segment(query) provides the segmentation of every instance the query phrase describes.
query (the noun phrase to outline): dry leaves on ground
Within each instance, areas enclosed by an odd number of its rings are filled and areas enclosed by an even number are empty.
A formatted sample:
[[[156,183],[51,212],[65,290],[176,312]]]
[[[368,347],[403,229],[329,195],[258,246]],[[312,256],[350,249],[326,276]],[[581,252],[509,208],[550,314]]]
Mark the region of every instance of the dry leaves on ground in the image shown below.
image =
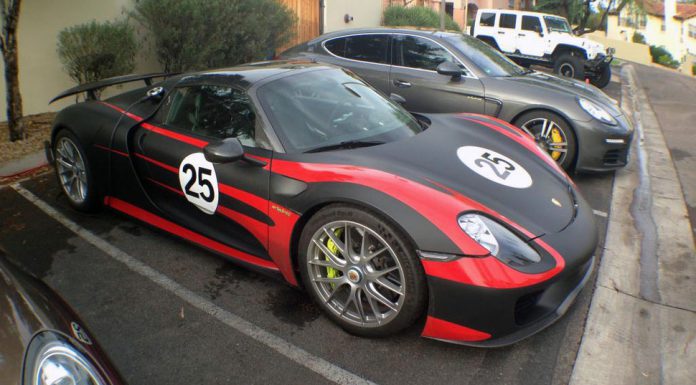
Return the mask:
[[[9,142],[9,130],[6,122],[0,123],[0,164],[11,160],[18,159],[24,156],[35,152],[42,149],[44,141],[49,140],[51,126],[56,113],[50,112],[46,113],[25,116],[23,119],[26,126],[27,138],[21,141]]]

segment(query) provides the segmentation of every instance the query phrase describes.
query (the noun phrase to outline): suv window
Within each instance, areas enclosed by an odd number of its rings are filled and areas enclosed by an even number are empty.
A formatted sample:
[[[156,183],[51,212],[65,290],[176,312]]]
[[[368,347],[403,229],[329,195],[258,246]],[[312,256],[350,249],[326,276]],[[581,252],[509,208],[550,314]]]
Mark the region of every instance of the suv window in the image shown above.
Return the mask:
[[[440,63],[447,61],[458,63],[458,60],[453,57],[448,51],[438,44],[430,40],[413,36],[398,36],[396,39],[395,52],[395,64],[412,68],[435,71]]]
[[[495,23],[495,13],[485,12],[481,14],[480,21],[480,26],[493,27]]]
[[[516,23],[517,15],[513,14],[501,14],[500,16],[499,27],[502,28],[514,29],[516,25]]]
[[[522,27],[521,25],[522,30],[532,31],[536,32],[540,32],[542,31],[541,22],[538,16],[530,16],[526,15],[522,17]]]
[[[333,39],[324,43],[327,50],[336,55],[342,57],[355,60],[384,64],[388,64],[388,43],[389,39],[388,35],[362,35],[358,36],[352,36]]]
[[[249,98],[243,91],[225,86],[203,85],[197,86],[183,87],[176,89],[170,94],[155,119],[175,128],[208,137],[219,139],[237,137],[243,145],[253,147],[270,147],[262,129],[256,129],[256,114]]]

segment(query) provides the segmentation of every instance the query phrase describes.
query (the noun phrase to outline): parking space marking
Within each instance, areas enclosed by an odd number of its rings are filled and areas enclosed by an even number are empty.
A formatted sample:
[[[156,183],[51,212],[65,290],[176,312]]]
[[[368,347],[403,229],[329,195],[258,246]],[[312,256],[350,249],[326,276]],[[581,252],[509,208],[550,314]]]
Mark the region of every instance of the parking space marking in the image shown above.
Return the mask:
[[[598,210],[593,210],[594,215],[604,218],[606,218],[608,217],[608,213]]]
[[[302,366],[338,384],[374,384],[374,383],[325,360],[289,342],[218,306],[186,288],[170,278],[123,251],[74,222],[62,214],[19,184],[15,183],[11,187],[41,210],[87,242],[128,267],[132,271],[150,280],[164,289],[172,293],[192,306],[210,315],[226,325],[264,345]]]

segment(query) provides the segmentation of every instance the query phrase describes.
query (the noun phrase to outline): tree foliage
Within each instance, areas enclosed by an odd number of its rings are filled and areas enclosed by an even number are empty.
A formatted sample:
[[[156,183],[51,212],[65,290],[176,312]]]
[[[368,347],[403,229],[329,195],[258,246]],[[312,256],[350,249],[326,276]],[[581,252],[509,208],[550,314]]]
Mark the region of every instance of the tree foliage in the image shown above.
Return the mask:
[[[61,31],[58,36],[58,55],[66,71],[72,79],[81,84],[95,81],[105,78],[126,74],[132,72],[135,66],[135,58],[138,46],[133,28],[125,21],[99,23],[93,20],[92,22],[69,27]]]
[[[408,26],[434,28],[440,28],[440,15],[431,8],[419,6],[410,7],[398,6],[390,6],[385,9],[383,16],[383,24],[386,26]],[[445,16],[445,28],[449,30],[461,31],[460,26],[448,15]]]
[[[608,0],[604,3],[599,0],[540,0],[535,9],[542,12],[546,12],[566,17],[571,25],[576,25],[573,32],[578,35],[580,35],[598,30],[606,29],[607,18],[610,11],[620,12],[625,6],[635,0]]]
[[[229,66],[259,60],[270,56],[292,37],[296,20],[294,13],[276,0],[136,0],[132,16],[148,29],[153,40],[158,60],[163,66],[165,71],[182,71]]]

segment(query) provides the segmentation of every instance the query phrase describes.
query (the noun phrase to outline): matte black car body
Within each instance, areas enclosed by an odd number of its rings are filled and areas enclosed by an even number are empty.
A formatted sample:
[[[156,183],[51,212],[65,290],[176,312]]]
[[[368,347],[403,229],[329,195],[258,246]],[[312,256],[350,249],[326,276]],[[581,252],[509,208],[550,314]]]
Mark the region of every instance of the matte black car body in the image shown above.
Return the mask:
[[[219,190],[219,205],[213,213],[204,213],[184,199],[178,166],[191,154],[216,152],[222,142],[157,122],[158,101],[146,98],[147,87],[125,93],[105,101],[90,100],[64,108],[55,119],[53,138],[68,129],[82,144],[97,182],[95,187],[105,205],[211,250],[249,268],[283,278],[292,285],[298,285],[297,247],[303,226],[322,208],[335,203],[351,204],[379,214],[406,234],[412,245],[423,257],[420,261],[427,277],[430,300],[423,336],[465,344],[494,346],[512,343],[540,330],[560,317],[584,284],[593,267],[591,260],[598,239],[591,209],[562,170],[525,135],[499,119],[475,115],[434,114],[418,116],[422,124],[429,127],[411,138],[369,147],[311,153],[289,151],[279,133],[282,122],[270,121],[258,91],[280,80],[297,76],[314,76],[326,71],[345,71],[333,66],[306,62],[268,62],[240,67],[176,76],[154,85],[167,91],[191,85],[225,85],[242,90],[253,101],[259,126],[268,140],[264,147],[244,147],[244,158],[234,162],[214,164]],[[513,269],[491,256],[460,229],[456,218],[464,212],[476,212],[499,221],[543,254],[543,262],[532,268]],[[535,183],[524,190],[512,189],[490,182],[464,167],[456,153],[463,144],[483,146],[516,159],[532,177]],[[427,257],[432,254],[458,256],[441,262]]]
[[[106,384],[115,385],[123,384],[122,380],[94,339],[90,337],[85,326],[65,302],[43,283],[25,273],[11,263],[0,251],[0,321],[0,377],[2,384],[10,385],[31,384],[31,373],[27,372],[36,350],[45,342],[60,340],[71,345],[90,361]]]
[[[601,171],[619,168],[627,164],[629,148],[633,132],[632,126],[619,106],[596,87],[572,79],[562,78],[539,72],[532,72],[518,76],[489,76],[446,38],[460,37],[454,33],[381,28],[377,29],[355,29],[329,33],[290,49],[280,55],[280,59],[307,59],[341,66],[352,70],[372,85],[387,95],[397,94],[405,99],[403,106],[411,112],[424,113],[448,113],[463,112],[489,115],[512,123],[529,111],[548,111],[559,115],[571,125],[577,139],[577,154],[574,167],[578,171]],[[365,35],[386,35],[393,39],[399,36],[414,36],[430,40],[444,48],[459,61],[465,70],[460,79],[452,79],[432,71],[404,67],[396,64],[392,54],[387,52],[382,63],[349,59],[335,55],[326,49],[325,43],[338,38]],[[616,121],[615,125],[604,123],[592,117],[579,106],[577,98],[585,98],[605,108]],[[469,54],[482,55],[474,52]]]

